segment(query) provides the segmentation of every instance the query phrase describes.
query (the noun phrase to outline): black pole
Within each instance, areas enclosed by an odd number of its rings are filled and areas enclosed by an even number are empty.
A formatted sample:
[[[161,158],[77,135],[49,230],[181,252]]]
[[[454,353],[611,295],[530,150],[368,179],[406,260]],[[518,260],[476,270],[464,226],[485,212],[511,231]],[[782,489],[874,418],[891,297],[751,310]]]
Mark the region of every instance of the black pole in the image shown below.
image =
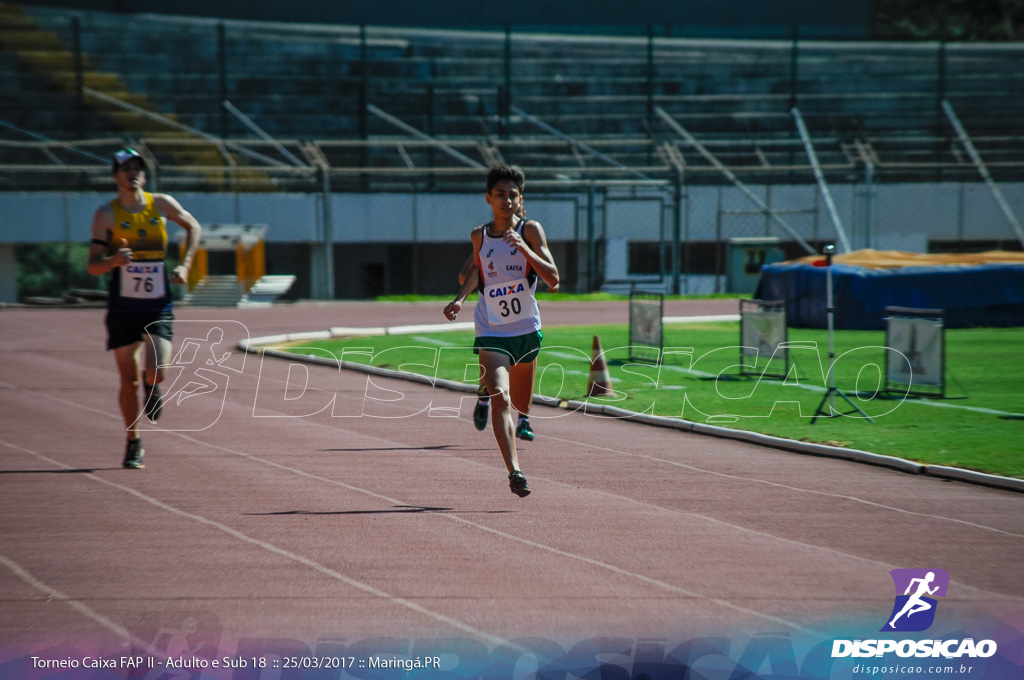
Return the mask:
[[[649,23],[648,28],[647,53],[647,72],[646,95],[646,122],[649,138],[653,139],[654,100],[655,74],[654,51],[654,25]],[[650,149],[648,155],[650,164]]]
[[[359,101],[359,130],[360,138],[364,141],[368,139],[368,116],[367,112],[368,100],[368,53],[366,29],[366,24],[360,25],[360,78]]]
[[[828,343],[828,361],[827,390],[814,415],[811,420],[811,424],[815,424],[819,416],[831,418],[840,415],[849,415],[855,412],[860,414],[869,422],[874,423],[873,419],[858,406],[840,389],[835,386],[834,311],[834,300],[832,271],[835,248],[834,244],[828,244],[822,249],[825,256],[826,278],[826,308]],[[845,413],[838,413],[835,408],[835,400],[836,394],[855,410]],[[828,403],[828,410],[824,409]]]
[[[507,119],[504,113],[505,89],[504,85],[498,85],[496,95],[496,113],[498,120],[498,133],[499,137],[504,138],[508,137],[509,131],[508,132]]]
[[[223,103],[228,99],[227,76],[226,39],[225,27],[223,22],[219,22],[217,31],[218,39],[219,92],[219,100],[218,105],[220,124],[220,135],[222,139],[227,139],[229,132],[229,127],[228,112]]]
[[[587,265],[586,288],[587,293],[594,291],[596,280],[595,272],[596,264],[596,218],[595,211],[596,193],[594,184],[591,182],[588,186],[587,225]]]
[[[942,136],[941,131],[946,129],[944,116],[942,108],[942,102],[946,96],[946,42],[940,41],[937,54],[936,111],[936,127],[940,134],[937,136]]]
[[[798,101],[798,91],[799,87],[798,83],[799,73],[798,64],[799,66],[798,43],[798,27],[794,25],[791,49],[790,80],[790,99],[789,108],[791,109],[797,105]]]
[[[368,91],[369,65],[366,24],[361,24],[360,29],[360,76],[358,120],[360,140],[363,140],[361,166],[365,168],[369,163],[369,149],[365,143],[368,139]],[[368,179],[364,174],[361,183],[365,185]]]
[[[432,137],[437,133],[436,129],[435,104],[435,87],[433,79],[435,75],[432,68],[431,81],[426,88],[427,104],[426,106],[428,115],[427,120],[427,134]],[[435,153],[433,145],[427,147],[428,163],[430,167],[434,167],[435,161]],[[435,174],[432,172],[429,176],[427,190],[433,192],[435,185]],[[414,187],[414,191],[419,189],[418,182]]]
[[[512,58],[511,29],[510,25],[506,24],[505,29],[504,62],[504,78],[503,95],[501,98],[501,109],[500,113],[503,131],[501,136],[506,137],[510,134],[510,115],[512,91]]]
[[[682,231],[682,272],[687,274],[688,278],[684,289],[686,293],[690,293],[689,284],[689,275],[692,269],[691,260],[689,217],[689,197],[687,188],[686,197],[686,210],[682,213],[680,218]],[[680,181],[681,186],[685,180],[683,176]]]
[[[670,290],[674,296],[680,294],[679,279],[681,274],[680,267],[681,226],[682,222],[682,172],[677,168],[674,172],[674,196],[673,231],[671,261],[672,278]]]
[[[427,83],[426,92],[427,126],[427,134],[432,137],[436,134],[435,125],[435,87],[433,82]]]
[[[74,59],[75,81],[77,116],[77,131],[79,140],[85,138],[85,110],[84,87],[83,58],[81,40],[81,23],[79,17],[72,17],[72,24],[73,47]]]

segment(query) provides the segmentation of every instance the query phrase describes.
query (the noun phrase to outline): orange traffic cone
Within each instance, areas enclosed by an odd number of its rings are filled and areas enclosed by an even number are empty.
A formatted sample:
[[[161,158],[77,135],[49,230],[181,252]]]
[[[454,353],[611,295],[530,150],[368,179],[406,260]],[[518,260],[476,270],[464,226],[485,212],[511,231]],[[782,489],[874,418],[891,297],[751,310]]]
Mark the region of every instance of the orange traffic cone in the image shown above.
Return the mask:
[[[587,396],[599,396],[613,394],[609,372],[603,353],[599,338],[593,335],[592,354],[592,358],[590,366],[590,382]]]

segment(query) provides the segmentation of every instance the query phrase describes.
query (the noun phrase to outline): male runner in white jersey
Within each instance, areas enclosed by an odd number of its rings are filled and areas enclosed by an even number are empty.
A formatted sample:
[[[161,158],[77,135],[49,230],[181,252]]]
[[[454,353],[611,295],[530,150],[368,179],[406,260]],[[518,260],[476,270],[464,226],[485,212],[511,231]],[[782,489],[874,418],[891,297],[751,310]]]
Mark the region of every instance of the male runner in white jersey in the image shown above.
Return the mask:
[[[490,398],[481,370],[481,377],[479,383],[477,404],[475,404],[472,417],[475,428],[481,431],[486,428],[489,417]],[[515,433],[518,438],[531,442],[535,436],[528,420],[530,401],[524,402],[513,395],[513,402],[520,414]],[[471,253],[462,266],[458,275],[458,283],[460,287],[468,279],[479,281],[479,271],[476,266],[476,255]],[[525,201],[521,197],[517,217],[526,218]],[[558,285],[548,287],[548,293],[558,292]],[[476,350],[477,355],[480,350]]]
[[[538,276],[550,287],[557,287],[559,282],[558,269],[548,248],[544,230],[539,223],[518,216],[526,176],[518,166],[499,166],[491,169],[487,176],[485,200],[492,210],[494,221],[473,229],[471,236],[478,277],[467,277],[455,299],[445,307],[444,314],[450,321],[455,319],[469,293],[479,285],[478,300],[474,315],[476,338],[474,345],[478,350],[485,383],[494,405],[491,416],[492,428],[508,470],[510,490],[521,497],[528,496],[530,489],[519,465],[511,409],[510,390],[523,404],[532,401],[537,356],[542,337],[540,316],[535,294]]]

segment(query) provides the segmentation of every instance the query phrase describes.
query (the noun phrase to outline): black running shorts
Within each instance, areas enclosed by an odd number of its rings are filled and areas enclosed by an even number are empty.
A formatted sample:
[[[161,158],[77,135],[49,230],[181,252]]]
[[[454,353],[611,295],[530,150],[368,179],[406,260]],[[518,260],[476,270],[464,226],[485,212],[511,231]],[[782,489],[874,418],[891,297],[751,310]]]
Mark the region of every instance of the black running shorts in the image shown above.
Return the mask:
[[[173,310],[169,307],[155,313],[143,314],[108,311],[106,318],[106,324],[108,331],[108,340],[107,349],[111,350],[130,345],[146,339],[147,333],[170,340],[172,339]]]

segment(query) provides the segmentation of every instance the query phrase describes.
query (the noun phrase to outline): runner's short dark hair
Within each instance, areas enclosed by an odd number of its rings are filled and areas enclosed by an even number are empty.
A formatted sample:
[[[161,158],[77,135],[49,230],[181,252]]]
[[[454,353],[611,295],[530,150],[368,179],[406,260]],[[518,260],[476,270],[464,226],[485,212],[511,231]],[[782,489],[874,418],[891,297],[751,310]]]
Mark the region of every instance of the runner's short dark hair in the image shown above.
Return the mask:
[[[513,165],[499,165],[491,168],[487,176],[486,191],[489,193],[496,184],[502,181],[508,180],[513,182],[522,194],[525,183],[525,174],[519,166]]]

